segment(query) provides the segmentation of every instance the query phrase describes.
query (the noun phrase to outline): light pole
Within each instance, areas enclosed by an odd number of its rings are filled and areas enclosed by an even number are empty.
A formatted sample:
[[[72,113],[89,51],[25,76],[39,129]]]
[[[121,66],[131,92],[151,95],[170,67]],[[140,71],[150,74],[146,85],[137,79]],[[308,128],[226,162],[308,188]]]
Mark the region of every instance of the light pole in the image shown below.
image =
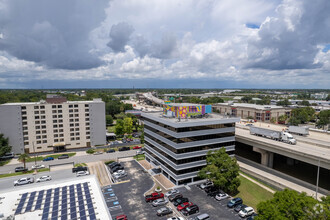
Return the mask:
[[[35,164],[35,169],[34,173],[36,174],[37,173],[36,160],[36,153],[35,149],[34,142],[32,142],[34,152]]]
[[[320,163],[320,157],[318,160],[318,168],[317,173],[316,188],[316,200],[318,197],[317,196],[318,192],[319,178]]]

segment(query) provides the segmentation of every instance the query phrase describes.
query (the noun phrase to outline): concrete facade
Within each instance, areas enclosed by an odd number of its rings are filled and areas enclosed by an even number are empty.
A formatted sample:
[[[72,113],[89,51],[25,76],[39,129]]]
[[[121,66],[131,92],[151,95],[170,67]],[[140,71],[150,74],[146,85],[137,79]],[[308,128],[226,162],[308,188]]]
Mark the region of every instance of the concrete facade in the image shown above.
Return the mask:
[[[177,118],[170,118],[162,117],[162,112],[157,113],[142,113],[142,118],[144,122],[146,160],[155,167],[160,169],[163,175],[177,185],[180,185],[193,182],[200,180],[197,176],[198,171],[206,165],[206,155],[209,150],[216,150],[225,147],[228,154],[233,155],[235,148],[235,122],[239,122],[239,118],[226,118],[214,113],[208,114],[208,118],[178,120]]]
[[[106,144],[105,128],[105,104],[99,98],[92,101],[63,101],[61,96],[61,102],[54,101],[54,96],[51,103],[45,101],[26,103],[9,103],[0,105],[0,132],[9,138],[9,142],[14,153],[25,153],[44,152],[85,147]]]
[[[219,112],[220,114],[227,115],[231,115],[235,117],[240,117],[244,119],[251,118],[251,117],[255,120],[259,121],[270,122],[271,118],[275,118],[277,122],[279,120],[278,119],[281,115],[285,115],[290,116],[291,112],[291,110],[287,108],[281,106],[267,105],[258,105],[254,104],[238,103],[232,103],[234,104],[226,103],[219,103],[212,106],[213,107],[213,111]]]

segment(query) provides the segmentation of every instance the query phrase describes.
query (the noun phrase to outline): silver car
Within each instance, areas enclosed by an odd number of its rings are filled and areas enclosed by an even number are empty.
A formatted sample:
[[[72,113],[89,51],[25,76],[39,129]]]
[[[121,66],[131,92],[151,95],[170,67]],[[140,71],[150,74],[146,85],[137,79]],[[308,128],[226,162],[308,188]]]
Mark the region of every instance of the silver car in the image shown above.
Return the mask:
[[[37,182],[41,182],[50,181],[51,180],[51,176],[42,176],[35,181]]]
[[[21,185],[29,184],[34,182],[34,178],[32,177],[29,177],[25,178],[21,178],[15,181],[14,182],[14,186]]]
[[[175,194],[179,193],[179,190],[177,189],[173,189],[165,193],[166,198],[167,197],[173,194]]]
[[[161,198],[161,199],[154,200],[152,203],[153,206],[155,207],[165,205],[168,203],[168,199]]]

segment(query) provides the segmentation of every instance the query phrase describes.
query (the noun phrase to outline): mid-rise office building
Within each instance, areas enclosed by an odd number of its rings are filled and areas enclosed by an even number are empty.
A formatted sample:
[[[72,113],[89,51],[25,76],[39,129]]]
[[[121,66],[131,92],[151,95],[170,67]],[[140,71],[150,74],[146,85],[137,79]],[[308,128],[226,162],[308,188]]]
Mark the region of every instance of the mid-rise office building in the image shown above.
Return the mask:
[[[12,147],[13,153],[27,153],[55,151],[63,151],[69,149],[88,147],[105,144],[106,143],[105,104],[101,99],[95,99],[92,101],[68,101],[64,98],[56,95],[47,95],[47,99],[39,102],[15,103],[8,103],[0,105],[0,133],[9,138],[9,143]]]
[[[209,150],[216,150],[225,147],[227,153],[233,156],[235,148],[235,122],[239,122],[239,118],[235,118],[225,117],[218,114],[211,113],[211,106],[188,104],[174,104],[164,105],[164,112],[158,112],[142,113],[142,118],[144,122],[144,127],[146,159],[150,164],[160,169],[162,174],[173,182],[174,184],[179,185],[192,182],[199,180],[197,176],[198,171],[206,165],[206,155]]]

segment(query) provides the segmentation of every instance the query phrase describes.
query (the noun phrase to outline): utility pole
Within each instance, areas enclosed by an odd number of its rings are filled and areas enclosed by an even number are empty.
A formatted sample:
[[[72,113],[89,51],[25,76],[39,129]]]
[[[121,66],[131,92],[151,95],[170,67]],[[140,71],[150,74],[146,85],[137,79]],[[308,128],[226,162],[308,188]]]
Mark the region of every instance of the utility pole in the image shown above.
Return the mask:
[[[35,169],[34,173],[36,174],[37,172],[36,163],[37,159],[36,161],[37,157],[36,159],[36,153],[34,144],[34,140],[32,143],[34,152],[35,164]]]
[[[318,197],[317,196],[318,192],[319,178],[320,163],[320,159],[319,157],[318,164],[317,176],[316,189],[316,200]]]

